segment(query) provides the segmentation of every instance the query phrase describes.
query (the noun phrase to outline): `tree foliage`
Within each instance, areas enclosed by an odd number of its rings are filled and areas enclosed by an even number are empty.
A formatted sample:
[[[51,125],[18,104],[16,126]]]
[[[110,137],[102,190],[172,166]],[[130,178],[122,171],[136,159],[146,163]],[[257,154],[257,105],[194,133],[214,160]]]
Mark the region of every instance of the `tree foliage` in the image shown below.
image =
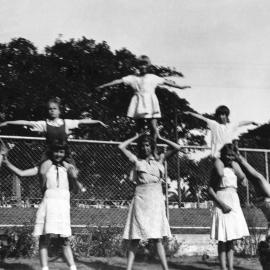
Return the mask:
[[[95,40],[83,37],[77,40],[72,39],[64,41],[58,38],[52,46],[47,46],[43,53],[39,52],[33,43],[23,38],[12,39],[8,44],[0,44],[0,96],[1,100],[0,117],[1,121],[21,119],[28,120],[38,120],[46,118],[45,102],[52,96],[58,96],[62,99],[64,106],[63,118],[78,118],[89,117],[102,120],[111,126],[106,130],[100,127],[88,127],[75,131],[75,137],[89,139],[122,140],[134,134],[134,122],[125,116],[133,90],[124,85],[120,85],[100,91],[94,90],[98,85],[135,73],[138,63],[134,54],[125,48],[113,52],[105,41],[97,44]],[[163,118],[160,122],[163,127],[164,135],[170,138],[175,138],[175,120],[176,116],[179,122],[186,121],[185,129],[180,132],[181,137],[192,125],[192,121],[183,118],[178,114],[187,110],[195,111],[189,105],[187,100],[178,98],[165,89],[161,88],[157,92],[160,101]],[[171,68],[153,65],[151,72],[160,76],[183,76],[181,72]],[[7,134],[25,135],[25,131],[21,128],[9,128],[3,131]]]

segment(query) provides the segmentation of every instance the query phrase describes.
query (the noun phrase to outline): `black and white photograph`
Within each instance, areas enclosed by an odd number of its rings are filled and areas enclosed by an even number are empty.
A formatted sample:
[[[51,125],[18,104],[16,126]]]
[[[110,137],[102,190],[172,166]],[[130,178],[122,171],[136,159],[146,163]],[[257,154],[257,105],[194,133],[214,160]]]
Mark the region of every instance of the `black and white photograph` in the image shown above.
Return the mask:
[[[270,2],[266,0],[144,0],[0,0],[0,270],[177,270],[270,270],[270,107]]]

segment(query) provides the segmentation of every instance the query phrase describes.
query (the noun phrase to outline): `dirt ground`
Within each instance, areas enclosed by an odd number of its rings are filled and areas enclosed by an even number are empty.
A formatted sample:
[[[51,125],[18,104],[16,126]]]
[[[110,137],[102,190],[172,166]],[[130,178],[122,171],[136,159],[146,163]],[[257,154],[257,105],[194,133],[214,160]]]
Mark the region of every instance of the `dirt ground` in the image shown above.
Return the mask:
[[[87,258],[81,258],[77,260],[77,266],[78,270],[125,270],[126,262],[125,258],[114,257],[110,258],[96,258],[94,257],[89,259]],[[184,257],[178,258],[169,259],[169,266],[170,270],[218,270],[219,267],[217,259],[213,258],[203,261],[201,257]],[[4,262],[0,263],[0,270],[40,270],[39,261],[36,257],[35,259],[8,259]],[[237,258],[235,260],[235,270],[262,270],[260,264],[256,258],[249,259]],[[133,269],[136,270],[158,270],[162,268],[157,262],[136,262]],[[60,259],[55,260],[50,260],[49,264],[50,270],[63,270],[68,269],[67,265]]]

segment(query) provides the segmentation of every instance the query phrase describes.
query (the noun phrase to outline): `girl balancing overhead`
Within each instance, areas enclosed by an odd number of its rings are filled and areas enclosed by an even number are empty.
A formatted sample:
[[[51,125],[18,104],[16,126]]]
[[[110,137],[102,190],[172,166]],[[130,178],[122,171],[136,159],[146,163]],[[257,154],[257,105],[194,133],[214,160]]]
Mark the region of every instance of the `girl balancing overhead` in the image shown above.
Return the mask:
[[[150,59],[147,56],[143,55],[138,58],[139,64],[139,75],[130,75],[99,86],[97,89],[101,89],[107,87],[113,86],[119,84],[124,84],[130,86],[134,90],[134,94],[129,105],[127,116],[136,120],[137,132],[142,133],[144,128],[145,120],[150,123],[150,129],[154,139],[156,139],[157,133],[157,119],[161,118],[161,114],[159,102],[155,93],[155,88],[162,85],[164,86],[168,86],[180,89],[190,88],[190,86],[179,86],[174,82],[170,80],[163,78],[153,74],[148,73],[151,65]]]
[[[74,120],[61,118],[61,102],[60,98],[56,97],[49,100],[47,104],[48,114],[48,119],[41,121],[29,121],[23,120],[7,121],[0,124],[0,128],[9,125],[17,125],[28,126],[31,130],[35,132],[39,132],[45,135],[46,139],[47,146],[49,146],[52,142],[56,140],[67,141],[68,137],[71,133],[72,129],[78,128],[80,125],[87,124],[85,125],[94,124],[99,124],[104,127],[108,127],[104,123],[98,120],[89,119],[78,119]],[[43,184],[40,185],[44,187],[44,176],[52,163],[45,152],[42,157],[39,171]],[[72,162],[74,166],[74,161],[68,155],[66,158],[66,162]]]
[[[39,237],[39,245],[40,259],[42,270],[48,270],[48,252],[49,238],[51,234],[59,236],[63,250],[63,254],[71,270],[76,270],[76,268],[72,252],[70,245],[69,238],[71,235],[70,212],[70,190],[76,191],[79,188],[76,181],[78,172],[74,166],[64,161],[68,151],[67,145],[59,141],[55,141],[50,146],[48,153],[48,157],[52,162],[52,163],[45,175],[46,179],[44,196],[37,211],[33,235]],[[38,174],[39,167],[34,167],[26,170],[22,170],[16,167],[6,159],[3,159],[7,167],[16,174],[22,177],[27,176],[33,176]],[[75,181],[70,181],[71,176]]]
[[[157,136],[161,141],[166,143],[174,149],[172,150],[160,155],[156,155],[156,143],[151,136],[143,135],[138,135],[121,143],[118,147],[134,165],[136,171],[135,175],[136,187],[135,193],[129,211],[124,231],[123,238],[129,240],[129,244],[127,270],[131,270],[133,265],[136,251],[140,241],[144,241],[149,239],[153,239],[159,256],[160,258],[163,270],[168,270],[165,252],[162,242],[162,238],[171,236],[169,224],[166,215],[164,198],[161,185],[164,175],[164,163],[167,158],[178,151],[181,147],[175,143],[160,137],[158,132]],[[138,141],[137,147],[138,151],[137,157],[126,148],[137,139]]]

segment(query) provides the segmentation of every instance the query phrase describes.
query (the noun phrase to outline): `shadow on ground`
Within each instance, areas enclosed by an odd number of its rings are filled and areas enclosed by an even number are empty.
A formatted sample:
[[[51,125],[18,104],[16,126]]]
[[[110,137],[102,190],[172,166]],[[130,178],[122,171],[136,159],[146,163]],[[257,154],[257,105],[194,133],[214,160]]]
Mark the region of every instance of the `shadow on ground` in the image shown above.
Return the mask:
[[[35,270],[35,268],[33,268],[30,266],[26,264],[20,263],[6,263],[0,262],[0,269],[9,270]]]

